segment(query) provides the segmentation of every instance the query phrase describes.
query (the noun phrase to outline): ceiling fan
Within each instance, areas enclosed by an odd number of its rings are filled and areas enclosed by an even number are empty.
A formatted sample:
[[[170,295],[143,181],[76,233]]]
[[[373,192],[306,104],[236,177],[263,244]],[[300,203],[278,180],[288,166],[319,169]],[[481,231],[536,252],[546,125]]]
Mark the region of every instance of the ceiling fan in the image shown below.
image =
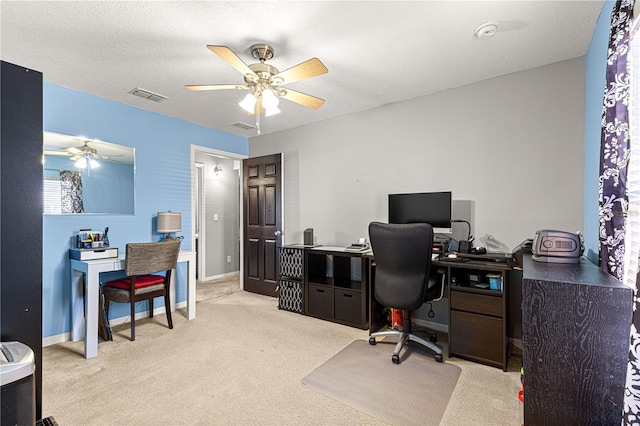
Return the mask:
[[[67,147],[61,149],[65,151],[70,155],[72,160],[78,160],[82,158],[94,158],[109,159],[109,156],[99,155],[96,149],[88,145],[89,141],[87,140],[83,141],[84,145],[81,146]]]
[[[329,71],[319,59],[313,58],[280,72],[277,68],[265,63],[274,56],[274,50],[269,44],[255,44],[250,47],[251,55],[260,62],[248,65],[239,58],[232,50],[225,46],[210,45],[206,47],[244,75],[244,84],[185,85],[188,90],[199,91],[233,89],[247,89],[251,91],[240,104],[249,113],[259,115],[265,112],[267,116],[279,113],[278,104],[278,98],[283,98],[312,109],[318,109],[325,103],[323,99],[283,87],[286,84],[324,74]]]
[[[87,168],[87,171],[90,173],[91,168],[96,168],[101,165],[96,160],[100,159],[109,160],[115,156],[100,155],[97,150],[89,145],[90,140],[83,140],[83,145],[76,146],[64,147],[59,151],[51,150],[46,150],[44,154],[53,155],[58,155],[69,156],[70,160],[75,161],[75,166],[82,169]]]

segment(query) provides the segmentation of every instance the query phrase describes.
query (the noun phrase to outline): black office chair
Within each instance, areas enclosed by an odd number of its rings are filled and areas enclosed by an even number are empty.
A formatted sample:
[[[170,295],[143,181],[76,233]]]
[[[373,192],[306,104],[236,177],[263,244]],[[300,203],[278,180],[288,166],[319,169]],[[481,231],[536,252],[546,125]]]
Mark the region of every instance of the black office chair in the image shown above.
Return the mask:
[[[376,345],[376,337],[395,336],[399,338],[392,357],[393,363],[400,364],[399,353],[409,341],[413,341],[435,352],[435,360],[443,363],[442,348],[434,342],[426,340],[412,333],[411,326],[411,311],[420,308],[423,303],[441,298],[444,289],[442,280],[430,279],[430,271],[433,240],[433,230],[430,224],[387,224],[373,221],[369,226],[369,236],[376,264],[374,297],[383,306],[403,310],[403,331],[387,331],[371,333],[369,344]]]

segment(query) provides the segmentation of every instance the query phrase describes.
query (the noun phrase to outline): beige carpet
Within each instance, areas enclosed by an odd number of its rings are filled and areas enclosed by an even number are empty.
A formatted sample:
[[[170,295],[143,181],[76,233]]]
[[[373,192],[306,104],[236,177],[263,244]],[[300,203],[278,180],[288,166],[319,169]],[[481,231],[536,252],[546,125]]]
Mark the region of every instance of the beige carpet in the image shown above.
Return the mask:
[[[174,330],[168,330],[163,314],[136,322],[136,342],[129,341],[128,324],[117,326],[113,341],[100,343],[98,358],[83,359],[83,342],[67,342],[43,348],[43,416],[54,416],[60,426],[130,425],[381,425],[385,423],[346,405],[307,389],[299,383],[302,379],[355,340],[368,339],[367,331],[328,322],[277,309],[277,299],[241,291],[197,303],[197,318],[187,322],[184,309],[173,314]],[[445,357],[445,361],[460,365],[462,373],[442,419],[441,425],[519,425],[523,424],[522,405],[517,399],[519,376],[517,368],[505,374],[499,369]]]
[[[374,346],[365,340],[356,340],[300,381],[305,387],[327,396],[391,424],[414,425],[438,425],[445,411],[461,372],[461,368],[453,364],[436,362],[431,352],[424,350],[415,344],[403,349],[401,365],[394,364],[391,360],[395,345],[382,342]]]
[[[197,282],[196,287],[196,302],[208,300],[228,295],[240,291],[239,283],[239,279],[237,275],[229,277]]]

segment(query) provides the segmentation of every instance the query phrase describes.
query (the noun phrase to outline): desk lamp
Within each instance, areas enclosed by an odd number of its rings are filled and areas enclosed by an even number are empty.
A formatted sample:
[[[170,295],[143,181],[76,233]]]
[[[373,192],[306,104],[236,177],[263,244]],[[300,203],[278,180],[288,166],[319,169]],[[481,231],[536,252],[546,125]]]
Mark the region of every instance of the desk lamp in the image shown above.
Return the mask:
[[[165,233],[163,240],[181,239],[184,237],[172,237],[171,233],[181,231],[181,213],[174,212],[168,211],[170,212],[157,212],[157,233]]]

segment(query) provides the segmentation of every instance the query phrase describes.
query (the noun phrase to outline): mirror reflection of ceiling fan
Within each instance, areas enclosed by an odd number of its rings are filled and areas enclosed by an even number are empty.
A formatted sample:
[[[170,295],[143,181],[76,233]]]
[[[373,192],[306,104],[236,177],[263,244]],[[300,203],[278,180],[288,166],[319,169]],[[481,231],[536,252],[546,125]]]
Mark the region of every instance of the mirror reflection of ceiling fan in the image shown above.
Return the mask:
[[[274,50],[269,44],[256,44],[250,47],[251,55],[260,62],[248,65],[244,62],[232,51],[228,47],[222,46],[209,45],[206,47],[244,75],[244,84],[185,85],[188,90],[199,91],[233,89],[249,89],[249,94],[239,103],[247,112],[258,116],[264,112],[267,117],[281,112],[278,108],[279,98],[283,98],[312,109],[318,109],[325,103],[323,99],[286,88],[283,85],[324,74],[329,71],[319,59],[313,58],[281,72],[276,68],[264,62],[274,57]]]
[[[52,155],[66,155],[73,161],[75,161],[75,166],[82,169],[87,169],[89,173],[91,169],[100,167],[100,164],[97,160],[101,159],[108,160],[115,156],[100,155],[97,150],[88,144],[92,141],[87,140],[83,140],[83,145],[76,146],[64,147],[59,151],[53,151],[49,150],[45,151],[45,154]]]
[[[83,159],[110,159],[110,156],[99,155],[96,149],[88,145],[90,141],[84,141],[84,145],[75,147],[69,147],[61,148],[65,151],[70,155],[71,160],[77,161]]]

